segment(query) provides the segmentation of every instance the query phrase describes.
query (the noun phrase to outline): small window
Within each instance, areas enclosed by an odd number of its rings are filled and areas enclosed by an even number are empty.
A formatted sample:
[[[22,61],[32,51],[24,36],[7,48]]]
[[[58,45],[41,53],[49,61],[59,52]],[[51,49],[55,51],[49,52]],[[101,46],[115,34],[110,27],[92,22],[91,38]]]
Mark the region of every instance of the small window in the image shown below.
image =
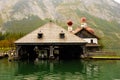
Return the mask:
[[[59,34],[61,39],[65,38],[65,32],[64,34],[62,30],[60,34]]]
[[[93,43],[93,40],[91,40],[91,43]]]
[[[43,33],[38,33],[38,38],[42,38],[43,37]]]

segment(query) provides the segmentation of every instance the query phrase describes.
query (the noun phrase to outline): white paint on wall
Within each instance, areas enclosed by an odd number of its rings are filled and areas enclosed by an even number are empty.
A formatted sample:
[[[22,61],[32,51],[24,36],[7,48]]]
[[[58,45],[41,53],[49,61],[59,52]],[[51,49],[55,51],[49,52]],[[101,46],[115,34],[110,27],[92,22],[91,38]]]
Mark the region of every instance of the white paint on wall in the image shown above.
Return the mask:
[[[98,44],[98,39],[96,38],[82,38],[89,43],[91,43],[91,40],[93,40],[93,44],[94,43]]]

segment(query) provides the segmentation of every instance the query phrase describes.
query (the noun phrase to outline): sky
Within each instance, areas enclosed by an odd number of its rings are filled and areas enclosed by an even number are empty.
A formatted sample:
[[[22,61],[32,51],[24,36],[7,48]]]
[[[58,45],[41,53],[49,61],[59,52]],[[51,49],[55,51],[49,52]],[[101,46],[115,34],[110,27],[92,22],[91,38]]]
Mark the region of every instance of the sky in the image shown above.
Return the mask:
[[[113,0],[115,1],[119,3],[120,3],[120,0]]]

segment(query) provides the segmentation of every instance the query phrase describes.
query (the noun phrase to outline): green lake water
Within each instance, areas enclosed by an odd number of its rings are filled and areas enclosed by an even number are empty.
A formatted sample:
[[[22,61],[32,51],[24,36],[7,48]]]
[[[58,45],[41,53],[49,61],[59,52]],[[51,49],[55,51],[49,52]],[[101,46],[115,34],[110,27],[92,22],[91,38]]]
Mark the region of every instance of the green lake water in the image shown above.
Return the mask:
[[[96,60],[98,61],[92,60],[88,61],[80,60],[62,61],[44,61],[28,62],[30,61],[22,62],[10,62],[6,59],[1,59],[0,62],[0,80],[120,80],[120,61],[114,60]]]

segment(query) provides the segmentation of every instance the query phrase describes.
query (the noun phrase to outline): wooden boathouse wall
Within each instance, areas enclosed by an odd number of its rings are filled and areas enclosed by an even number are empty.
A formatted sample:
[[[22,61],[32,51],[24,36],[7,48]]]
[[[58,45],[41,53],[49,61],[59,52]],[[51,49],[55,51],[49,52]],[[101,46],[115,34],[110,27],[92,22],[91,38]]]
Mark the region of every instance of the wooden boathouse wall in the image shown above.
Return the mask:
[[[52,58],[65,59],[80,58],[80,56],[86,53],[85,46],[85,45],[87,42],[73,34],[67,31],[60,26],[57,25],[51,22],[48,23],[44,25],[32,32],[21,38],[16,41],[15,40],[16,50],[17,55],[16,53],[16,55],[21,59],[31,59],[35,60],[33,59],[37,58],[47,59]]]

